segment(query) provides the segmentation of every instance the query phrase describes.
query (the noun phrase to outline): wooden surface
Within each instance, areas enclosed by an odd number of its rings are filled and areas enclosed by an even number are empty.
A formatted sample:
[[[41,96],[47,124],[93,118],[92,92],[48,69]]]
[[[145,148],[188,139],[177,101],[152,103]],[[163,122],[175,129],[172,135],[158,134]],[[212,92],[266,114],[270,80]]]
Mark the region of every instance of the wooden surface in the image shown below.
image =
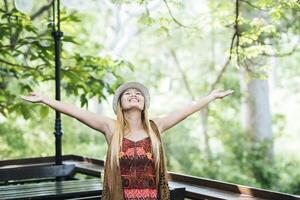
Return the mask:
[[[202,178],[197,177],[188,175],[184,175],[172,172],[168,173],[170,185],[174,185],[178,187],[184,186],[186,189],[186,196],[195,199],[214,199],[223,200],[227,199],[238,200],[300,200],[300,196],[283,193],[267,190],[255,188],[247,186],[229,183],[224,182],[210,179]]]
[[[69,198],[76,199],[87,199],[96,198],[100,196],[102,192],[102,185],[100,179],[91,179],[89,180],[77,180],[57,182],[33,183],[30,184],[18,185],[0,186],[0,199],[10,200],[29,199],[65,199]],[[179,186],[174,186],[170,188],[172,200],[184,200],[185,189]]]
[[[75,165],[73,164],[69,164],[65,165],[56,165],[36,166],[21,166],[6,168],[0,168],[0,181],[18,180],[29,179],[35,179],[53,177],[63,177],[72,176],[75,171]]]
[[[288,194],[256,188],[209,179],[197,177],[170,172],[168,173],[169,181],[169,186],[176,188],[185,188],[185,197],[191,199],[211,199],[224,200],[226,199],[235,200],[300,200],[300,196]],[[99,178],[101,178],[101,173],[104,169],[104,161],[73,155],[64,155],[63,158],[63,164],[75,164],[75,172]],[[19,166],[26,166],[49,165],[54,164],[54,157],[47,157],[43,158],[37,158],[19,159],[0,161],[0,169]]]
[[[102,191],[102,187],[101,184],[100,179],[92,179],[90,180],[78,180],[58,182],[34,183],[30,184],[20,185],[0,186],[0,199],[5,199],[9,200],[14,199],[14,200],[21,199],[46,199],[44,198],[51,199],[62,199],[69,198],[74,197],[72,198],[83,196],[87,196],[100,195]]]

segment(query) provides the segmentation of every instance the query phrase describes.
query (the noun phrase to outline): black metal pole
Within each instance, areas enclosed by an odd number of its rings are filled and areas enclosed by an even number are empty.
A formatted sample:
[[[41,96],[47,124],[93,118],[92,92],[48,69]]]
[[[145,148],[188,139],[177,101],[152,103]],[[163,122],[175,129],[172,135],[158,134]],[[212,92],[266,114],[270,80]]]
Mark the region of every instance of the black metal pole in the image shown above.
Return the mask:
[[[60,79],[61,63],[60,59],[61,51],[61,38],[63,34],[60,30],[60,0],[57,0],[57,23],[56,22],[56,15],[55,11],[56,7],[55,2],[56,0],[53,0],[53,18],[52,31],[52,35],[54,39],[55,51],[55,99],[59,101],[61,100],[60,93]],[[57,165],[61,165],[62,163],[62,144],[61,139],[63,132],[62,133],[61,122],[61,117],[60,112],[56,111],[55,122],[55,133],[54,131],[55,139],[55,164]]]

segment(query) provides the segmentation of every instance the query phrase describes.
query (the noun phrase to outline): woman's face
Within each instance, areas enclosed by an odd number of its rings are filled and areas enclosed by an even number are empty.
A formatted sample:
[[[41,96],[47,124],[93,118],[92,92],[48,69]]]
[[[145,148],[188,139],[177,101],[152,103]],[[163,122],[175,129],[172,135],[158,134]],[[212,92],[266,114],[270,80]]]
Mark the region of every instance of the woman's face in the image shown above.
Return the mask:
[[[144,109],[144,97],[140,91],[134,88],[130,88],[126,90],[125,90],[122,95],[121,98],[121,106],[123,111],[128,110],[134,108],[135,108],[141,111]]]

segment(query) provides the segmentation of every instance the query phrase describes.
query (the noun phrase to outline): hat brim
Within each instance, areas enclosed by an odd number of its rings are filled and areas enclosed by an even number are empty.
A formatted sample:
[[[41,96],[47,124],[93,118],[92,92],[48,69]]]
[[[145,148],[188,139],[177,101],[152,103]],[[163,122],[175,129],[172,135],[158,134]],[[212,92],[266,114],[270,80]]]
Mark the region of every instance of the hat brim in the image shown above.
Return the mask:
[[[150,104],[150,95],[148,89],[142,84],[138,82],[126,82],[118,87],[115,92],[113,99],[113,109],[115,114],[117,114],[117,104],[120,97],[124,91],[130,88],[134,88],[139,90],[142,94],[144,96],[145,102],[145,107],[148,108],[149,108]]]

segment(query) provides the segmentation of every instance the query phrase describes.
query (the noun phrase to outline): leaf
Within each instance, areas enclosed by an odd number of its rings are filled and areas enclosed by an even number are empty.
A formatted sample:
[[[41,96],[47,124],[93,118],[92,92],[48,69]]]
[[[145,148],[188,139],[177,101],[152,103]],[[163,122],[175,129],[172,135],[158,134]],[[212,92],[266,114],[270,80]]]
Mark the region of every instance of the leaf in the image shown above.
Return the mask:
[[[28,105],[22,105],[19,107],[22,114],[25,120],[26,118],[26,120],[29,119],[31,115],[30,116],[30,111],[27,106]]]
[[[5,117],[7,117],[6,109],[0,109],[0,113]]]
[[[154,24],[155,21],[154,18],[153,18],[148,14],[150,13],[143,13],[141,17],[139,18],[138,22],[144,25],[150,26],[150,25]]]
[[[88,106],[88,100],[86,98],[85,94],[83,94],[80,96],[81,106],[82,108],[84,105]]]
[[[70,79],[75,82],[78,81],[80,81],[81,77],[79,76],[75,73],[69,70],[62,70],[62,74],[69,78]]]
[[[79,44],[78,45],[80,44],[75,40],[75,37],[71,36],[64,36],[62,39],[62,41],[66,42],[70,42],[75,44]]]
[[[40,116],[43,118],[47,117],[49,112],[49,108],[46,106],[41,106],[39,112],[40,110]]]

